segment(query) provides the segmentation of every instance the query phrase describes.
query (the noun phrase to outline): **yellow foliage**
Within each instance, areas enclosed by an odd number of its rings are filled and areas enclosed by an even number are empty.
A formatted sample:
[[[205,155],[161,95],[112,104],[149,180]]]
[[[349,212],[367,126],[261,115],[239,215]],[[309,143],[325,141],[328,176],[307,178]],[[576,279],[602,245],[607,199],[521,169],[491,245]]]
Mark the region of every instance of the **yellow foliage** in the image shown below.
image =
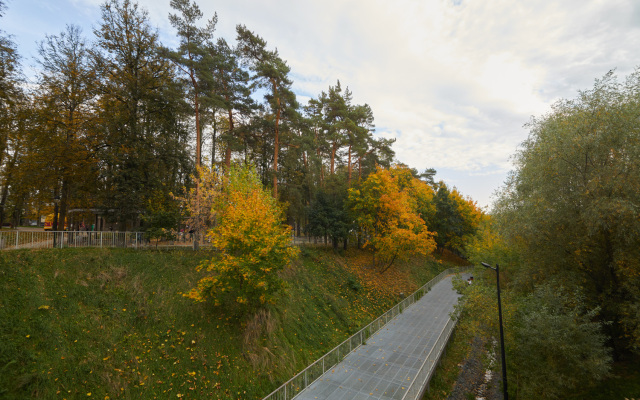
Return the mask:
[[[378,167],[375,173],[370,175],[359,190],[349,190],[349,197],[350,205],[360,229],[368,236],[365,247],[372,249],[383,265],[383,272],[387,270],[396,259],[404,259],[413,253],[430,254],[436,247],[432,232],[428,231],[425,221],[420,216],[418,210],[419,201],[424,204],[430,194],[424,183],[413,177],[407,168],[397,165],[388,170]]]
[[[269,303],[273,303],[284,288],[284,283],[277,275],[297,255],[298,249],[292,246],[288,226],[282,223],[281,212],[275,201],[262,187],[253,170],[233,167],[229,173],[228,179],[222,176],[206,179],[217,184],[212,188],[202,188],[203,192],[210,190],[218,190],[217,194],[208,196],[212,201],[212,213],[216,218],[217,224],[207,232],[206,236],[220,255],[200,266],[213,274],[200,280],[197,287],[185,295],[197,301],[204,301],[210,297],[214,299],[216,304],[220,304],[226,299],[248,308],[254,308]]]

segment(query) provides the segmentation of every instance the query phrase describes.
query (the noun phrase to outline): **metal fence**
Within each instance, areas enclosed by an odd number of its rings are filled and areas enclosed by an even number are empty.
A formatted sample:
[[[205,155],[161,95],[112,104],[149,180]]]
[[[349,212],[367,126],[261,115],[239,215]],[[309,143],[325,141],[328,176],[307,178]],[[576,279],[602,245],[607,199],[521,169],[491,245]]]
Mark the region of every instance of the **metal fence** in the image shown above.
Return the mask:
[[[402,398],[402,400],[416,400],[421,398],[428,387],[429,382],[442,355],[457,322],[457,318],[449,318],[434,345],[431,349],[420,368],[418,373],[405,394]]]
[[[288,400],[292,399],[299,393],[344,359],[350,353],[355,350],[374,334],[409,306],[416,302],[436,284],[448,275],[460,271],[459,269],[449,268],[441,273],[372,322],[314,362],[267,396],[262,400]]]
[[[138,248],[146,244],[143,232],[81,231],[9,231],[7,232],[0,232],[0,249],[4,250],[13,249],[67,248],[68,247],[105,247]]]

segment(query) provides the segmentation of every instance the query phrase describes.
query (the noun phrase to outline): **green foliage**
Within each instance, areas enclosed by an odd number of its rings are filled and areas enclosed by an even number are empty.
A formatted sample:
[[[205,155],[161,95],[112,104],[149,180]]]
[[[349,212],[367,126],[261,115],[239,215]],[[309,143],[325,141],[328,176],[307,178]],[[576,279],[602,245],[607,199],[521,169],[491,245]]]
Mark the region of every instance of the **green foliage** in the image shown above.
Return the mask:
[[[336,249],[338,240],[344,240],[348,237],[349,231],[352,225],[344,203],[345,203],[346,192],[331,193],[321,190],[316,193],[314,201],[311,204],[307,213],[308,221],[306,228],[307,233],[314,236],[327,236],[331,238]]]
[[[256,86],[269,90],[264,96],[269,109],[271,117],[265,120],[273,130],[273,161],[272,174],[273,196],[278,200],[278,173],[280,145],[280,141],[286,138],[291,134],[291,128],[287,122],[296,119],[297,115],[298,104],[294,93],[291,88],[292,82],[289,76],[290,68],[285,61],[279,55],[277,50],[267,50],[267,42],[259,36],[252,32],[242,25],[236,27],[239,52],[255,74],[253,78]]]
[[[532,399],[537,398],[552,399],[563,398],[576,390],[586,388],[608,377],[612,362],[611,350],[607,345],[606,324],[596,320],[598,309],[588,308],[581,293],[567,290],[559,283],[547,283],[536,287],[528,294],[503,288],[501,292],[505,341],[510,395],[519,399]],[[499,338],[498,314],[494,271],[476,268],[473,272],[475,282],[471,285],[461,282],[455,287],[465,295],[460,306],[461,314],[458,330],[472,337]]]
[[[145,224],[145,236],[149,239],[158,239],[163,238],[167,240],[175,240],[176,236],[176,228],[179,222],[179,217],[175,212],[164,210],[158,210],[142,217]]]
[[[234,159],[255,165],[262,181],[272,187],[275,199],[282,201],[288,223],[301,227],[308,223],[306,213],[319,190],[332,192],[331,184],[345,188],[359,185],[379,166],[389,168],[394,158],[393,139],[374,138],[374,112],[368,104],[354,104],[352,92],[338,81],[310,101],[303,114],[292,88],[289,64],[261,36],[238,24],[235,44],[213,36],[218,17],[214,12],[207,21],[195,0],[171,0],[168,22],[176,31],[176,42],[172,50],[162,44],[146,10],[133,0],[105,0],[100,7],[100,18],[88,38],[73,24],[60,34],[45,37],[40,46],[40,72],[35,85],[21,85],[18,51],[9,36],[0,31],[0,222],[9,217],[18,220],[25,215],[34,218],[51,212],[52,198],[60,198],[59,210],[62,220],[71,209],[100,210],[108,222],[118,222],[118,229],[137,229],[142,215],[154,213],[148,206],[158,191],[167,199],[172,193],[179,197],[195,185],[191,178],[205,145],[210,145],[210,168],[228,168]],[[430,227],[436,218],[431,194],[422,189],[416,198],[419,215]],[[344,238],[350,227],[332,225],[333,238]],[[426,170],[422,177],[432,183],[435,170]],[[252,99],[262,97],[262,105]]]
[[[193,164],[189,159],[187,142],[188,136],[184,122],[186,115],[180,86],[173,67],[168,60],[161,57],[158,35],[152,27],[147,12],[130,0],[108,0],[101,6],[102,20],[94,32],[96,36],[96,46],[92,51],[92,62],[98,79],[97,88],[100,94],[96,106],[96,119],[101,123],[96,128],[101,139],[97,156],[102,162],[98,181],[103,182],[98,188],[98,195],[102,208],[120,222],[120,229],[125,229],[127,221],[133,221],[146,207],[150,196],[157,191],[178,193],[188,177]]]
[[[637,393],[640,393],[640,356],[633,359],[616,362],[613,367],[611,377],[603,381],[599,382],[594,386],[576,390],[565,398],[568,400],[580,400],[584,399],[597,400],[622,399],[629,399],[638,398]]]
[[[217,20],[216,14],[209,20],[204,28],[197,27],[197,23],[203,16],[197,4],[188,0],[171,0],[170,5],[174,10],[179,11],[181,15],[169,14],[169,22],[176,29],[180,44],[176,51],[166,51],[168,57],[176,63],[184,76],[184,83],[192,88],[192,102],[195,113],[196,147],[196,166],[201,166],[202,134],[200,110],[201,96],[208,97],[212,102],[213,92],[202,93],[202,88],[212,84],[212,71],[215,67],[211,56],[205,49],[206,42],[211,41]]]
[[[513,378],[510,382],[510,390],[516,393],[518,398],[529,399],[562,399],[576,390],[587,387],[609,375],[612,361],[611,352],[605,344],[607,337],[602,331],[602,324],[593,321],[598,310],[586,310],[583,301],[583,297],[578,293],[569,293],[561,287],[550,285],[544,285],[536,288],[534,292],[518,301],[507,325],[510,332],[508,336],[508,365],[510,374]]]
[[[486,215],[481,222],[475,235],[467,237],[465,244],[465,249],[467,257],[472,265],[479,265],[483,262],[488,262],[494,265],[506,266],[508,268],[520,264],[517,248],[512,244],[507,242],[501,234],[494,219],[490,216]]]
[[[613,323],[605,328],[617,353],[640,348],[640,251],[636,243],[640,232],[640,212],[637,205],[640,201],[640,160],[640,130],[637,121],[640,116],[640,71],[636,71],[621,85],[611,72],[595,83],[593,89],[581,92],[577,99],[557,101],[550,113],[529,123],[530,136],[516,157],[516,169],[496,205],[495,216],[501,237],[518,252],[522,262],[519,272],[525,280],[542,281],[554,277],[569,287],[581,288],[586,297],[585,302],[591,307],[602,306],[601,319]]]
[[[435,204],[435,214],[433,218],[432,228],[437,234],[435,238],[438,248],[442,249],[446,248],[463,255],[466,251],[465,246],[466,241],[471,237],[476,234],[479,224],[483,217],[483,213],[471,199],[463,197],[456,189],[450,190],[444,182],[440,181],[435,185],[436,191],[433,201]]]

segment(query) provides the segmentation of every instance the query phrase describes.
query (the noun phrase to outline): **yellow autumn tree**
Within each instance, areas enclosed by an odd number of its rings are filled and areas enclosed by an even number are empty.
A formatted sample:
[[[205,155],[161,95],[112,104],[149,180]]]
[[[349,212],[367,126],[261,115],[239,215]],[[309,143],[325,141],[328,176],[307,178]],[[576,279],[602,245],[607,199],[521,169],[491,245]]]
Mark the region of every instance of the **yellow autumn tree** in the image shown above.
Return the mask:
[[[241,311],[251,311],[273,302],[284,292],[284,281],[278,276],[278,272],[285,268],[298,253],[298,248],[292,247],[288,226],[282,222],[282,213],[275,200],[262,186],[253,168],[233,166],[227,176],[218,175],[214,178],[206,178],[208,182],[222,182],[222,185],[215,184],[210,188],[202,187],[203,191],[210,190],[217,191],[217,195],[210,195],[214,199],[211,215],[215,216],[216,224],[206,235],[217,251],[217,256],[201,264],[198,268],[212,273],[201,279],[198,283],[186,296],[197,301],[213,300],[215,305],[228,304],[236,304]],[[217,174],[206,170],[201,173]]]
[[[405,173],[406,167],[394,166],[389,170],[378,167],[375,173],[371,173],[359,189],[349,189],[349,206],[357,224],[367,237],[365,248],[370,248],[374,255],[374,265],[379,268],[382,273],[389,269],[396,260],[404,259],[413,254],[430,254],[436,247],[432,232],[428,230],[424,220],[420,216],[418,209],[419,202],[412,194],[425,192],[414,190],[414,185],[418,186],[421,182],[412,182],[413,177]]]

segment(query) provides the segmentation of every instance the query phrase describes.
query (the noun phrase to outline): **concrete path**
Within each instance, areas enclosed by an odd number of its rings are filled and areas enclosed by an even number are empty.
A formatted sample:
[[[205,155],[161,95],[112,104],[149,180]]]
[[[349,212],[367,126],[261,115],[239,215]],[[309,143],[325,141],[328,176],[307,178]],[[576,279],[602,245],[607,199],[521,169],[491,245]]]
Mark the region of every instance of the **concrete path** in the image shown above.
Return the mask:
[[[295,397],[296,400],[304,400],[329,399],[333,400],[372,399],[401,399],[447,322],[460,295],[453,290],[450,275],[437,284],[417,302],[408,308],[369,339],[365,345],[361,346],[310,386]]]

